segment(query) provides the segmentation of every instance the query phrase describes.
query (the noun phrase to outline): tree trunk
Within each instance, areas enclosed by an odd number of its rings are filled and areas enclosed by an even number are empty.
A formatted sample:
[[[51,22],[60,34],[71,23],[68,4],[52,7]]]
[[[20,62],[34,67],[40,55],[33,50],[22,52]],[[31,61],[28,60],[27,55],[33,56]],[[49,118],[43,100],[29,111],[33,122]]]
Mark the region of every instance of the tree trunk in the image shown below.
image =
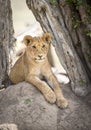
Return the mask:
[[[91,50],[91,46],[90,42],[91,40],[90,35],[91,35],[90,31],[91,27],[90,23],[85,20],[87,17],[86,10],[83,3],[84,2],[80,3],[78,1],[70,0],[26,0],[26,2],[28,6],[32,11],[37,20],[38,21],[39,21],[44,32],[50,32],[53,36],[52,44],[55,46],[56,52],[58,56],[61,63],[65,69],[70,79],[71,83],[72,89],[75,93],[76,94],[80,96],[83,96],[87,94],[91,91],[90,83],[91,75],[91,53],[90,55]],[[84,12],[84,18],[83,15],[83,10]]]
[[[1,87],[3,83],[5,85],[8,81],[7,82],[8,78],[7,80],[8,75],[7,77],[8,73],[7,75],[9,69],[10,59],[10,54],[9,56],[10,52],[10,48],[12,47],[12,44],[14,40],[13,36],[13,32],[12,17],[12,13],[11,9],[10,0],[0,0],[0,87]]]

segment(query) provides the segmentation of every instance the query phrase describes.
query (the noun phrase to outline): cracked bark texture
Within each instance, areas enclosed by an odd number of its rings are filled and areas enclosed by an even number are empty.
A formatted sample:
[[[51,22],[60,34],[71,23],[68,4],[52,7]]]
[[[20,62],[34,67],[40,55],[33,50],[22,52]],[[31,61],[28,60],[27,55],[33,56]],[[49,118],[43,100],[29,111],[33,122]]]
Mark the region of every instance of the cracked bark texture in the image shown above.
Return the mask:
[[[31,9],[35,17],[40,24],[44,32],[49,32],[53,35],[52,44],[55,46],[56,52],[58,56],[61,63],[65,69],[70,79],[71,83],[71,87],[72,89],[75,93],[76,94],[80,96],[83,96],[87,94],[91,91],[90,83],[91,75],[90,76],[91,70],[91,61],[90,56],[91,48],[90,43],[91,39],[90,36],[87,36],[85,31],[83,30],[86,29],[86,31],[90,31],[91,24],[89,23],[85,20],[85,16],[87,16],[86,8],[85,8],[84,4],[88,4],[86,3],[79,4],[78,9],[75,4],[76,3],[69,3],[65,0],[56,0],[54,4],[53,1],[54,0],[39,0],[41,1],[35,0],[26,0],[26,4],[27,3],[29,9]],[[76,15],[77,20],[81,22],[79,22],[74,24],[73,17]],[[84,14],[82,13],[84,10]],[[78,27],[78,23],[80,24]]]
[[[12,17],[12,13],[11,9],[10,0],[5,0],[7,1],[0,0],[0,87],[2,87],[2,84],[8,82],[7,79],[7,73],[9,69],[9,66],[10,62],[9,64],[10,58],[9,53],[10,51],[11,46],[12,48],[12,43],[14,40],[13,36],[13,32]]]

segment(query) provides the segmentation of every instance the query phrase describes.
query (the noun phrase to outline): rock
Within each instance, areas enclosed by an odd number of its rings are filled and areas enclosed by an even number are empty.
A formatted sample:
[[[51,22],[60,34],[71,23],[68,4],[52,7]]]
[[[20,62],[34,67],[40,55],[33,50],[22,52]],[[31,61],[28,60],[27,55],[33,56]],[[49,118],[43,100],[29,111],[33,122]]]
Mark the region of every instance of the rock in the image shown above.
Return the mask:
[[[8,87],[8,88],[1,91],[0,92],[0,120],[1,128],[0,130],[17,130],[17,126],[18,128],[18,130],[91,130],[91,94],[83,98],[79,97],[73,94],[69,86],[63,86],[61,87],[66,98],[68,99],[69,103],[69,107],[66,109],[59,109],[56,104],[51,104],[46,101],[41,93],[35,87],[28,83],[24,82],[23,82],[16,85],[12,85]],[[15,125],[11,126],[13,122],[13,124]]]
[[[20,130],[56,130],[57,128],[56,123],[57,125],[57,111],[58,109],[56,105],[55,104],[53,105],[46,102],[42,94],[33,86],[30,84],[23,82],[16,85],[13,85],[9,87],[5,90],[0,92],[0,124],[5,123],[12,123],[12,122],[18,125],[19,129]]]

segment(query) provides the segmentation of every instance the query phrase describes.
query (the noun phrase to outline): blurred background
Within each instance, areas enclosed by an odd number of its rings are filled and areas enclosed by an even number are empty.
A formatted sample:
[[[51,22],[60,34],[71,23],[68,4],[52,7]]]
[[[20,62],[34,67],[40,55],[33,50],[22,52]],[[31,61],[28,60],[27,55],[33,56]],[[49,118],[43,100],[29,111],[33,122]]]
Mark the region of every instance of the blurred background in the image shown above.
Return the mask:
[[[26,4],[26,0],[11,0],[11,4],[13,12],[13,25],[14,23],[15,36],[17,36],[28,30],[37,23],[35,19],[35,18],[32,13],[28,8]]]

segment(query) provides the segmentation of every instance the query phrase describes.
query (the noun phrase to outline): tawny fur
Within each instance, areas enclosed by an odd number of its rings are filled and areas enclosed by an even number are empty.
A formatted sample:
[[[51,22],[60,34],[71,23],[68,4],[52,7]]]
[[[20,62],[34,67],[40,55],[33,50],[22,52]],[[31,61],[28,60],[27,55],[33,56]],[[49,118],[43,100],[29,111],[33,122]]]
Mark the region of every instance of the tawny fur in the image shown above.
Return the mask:
[[[40,90],[43,94],[45,98],[48,102],[53,103],[57,102],[57,104],[60,108],[64,108],[67,107],[68,103],[68,102],[64,97],[61,90],[58,82],[56,78],[52,72],[51,67],[51,66],[48,61],[47,56],[48,51],[49,49],[51,38],[51,37],[50,33],[44,33],[42,37],[33,37],[28,35],[24,37],[23,42],[26,46],[26,48],[24,54],[20,57],[11,70],[11,71],[9,76],[12,82],[16,84],[17,83],[22,81],[26,81],[32,84]],[[42,77],[46,77],[44,78],[49,82],[47,83],[41,79],[43,78]],[[49,87],[48,83],[53,86],[53,90]]]

